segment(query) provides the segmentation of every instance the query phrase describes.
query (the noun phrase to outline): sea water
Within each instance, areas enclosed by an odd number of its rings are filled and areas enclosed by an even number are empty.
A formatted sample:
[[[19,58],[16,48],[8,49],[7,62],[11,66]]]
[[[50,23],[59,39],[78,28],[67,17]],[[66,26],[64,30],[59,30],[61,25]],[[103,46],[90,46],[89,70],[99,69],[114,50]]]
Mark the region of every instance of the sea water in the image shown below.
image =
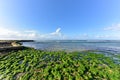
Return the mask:
[[[120,41],[118,40],[50,40],[38,41],[39,40],[32,42],[23,42],[23,46],[32,47],[39,50],[52,51],[62,51],[60,50],[68,52],[75,51],[79,51],[92,50],[94,53],[99,54],[103,54],[113,59],[115,63],[120,64],[120,58],[117,57],[117,55],[120,55]]]
[[[40,41],[28,42],[24,42],[23,45],[25,46],[32,47],[36,49],[44,50],[53,51],[57,51],[61,50],[68,51],[76,51],[91,50],[97,50],[103,52],[113,53],[118,54],[120,53],[120,41],[116,40],[43,40],[45,41]]]

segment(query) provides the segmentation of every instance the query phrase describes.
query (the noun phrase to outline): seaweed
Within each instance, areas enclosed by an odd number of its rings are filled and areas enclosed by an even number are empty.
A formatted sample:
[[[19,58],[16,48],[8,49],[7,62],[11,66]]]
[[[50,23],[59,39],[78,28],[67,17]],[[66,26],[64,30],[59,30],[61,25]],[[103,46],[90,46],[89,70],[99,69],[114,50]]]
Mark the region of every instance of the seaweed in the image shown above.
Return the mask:
[[[113,58],[106,56],[103,54],[97,54],[91,51],[77,52],[73,52],[67,53],[63,51],[44,51],[32,49],[28,48],[29,49],[21,50],[20,50],[16,52],[10,52],[8,55],[0,56],[0,80],[4,79],[9,80],[55,80],[94,80],[119,80],[120,78],[120,64],[116,63],[115,62]],[[118,53],[118,57],[116,54],[115,56],[120,59],[120,55]]]

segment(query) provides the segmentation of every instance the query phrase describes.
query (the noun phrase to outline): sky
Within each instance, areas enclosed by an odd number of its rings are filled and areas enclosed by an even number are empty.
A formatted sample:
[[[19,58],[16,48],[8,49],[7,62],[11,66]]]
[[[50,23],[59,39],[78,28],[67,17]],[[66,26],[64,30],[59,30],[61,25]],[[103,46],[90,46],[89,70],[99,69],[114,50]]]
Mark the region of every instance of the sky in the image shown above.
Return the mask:
[[[0,39],[24,39],[43,40],[49,40],[58,39],[62,40],[67,39],[77,39],[81,40],[86,39],[90,39],[115,40],[120,40],[120,0],[0,0]]]

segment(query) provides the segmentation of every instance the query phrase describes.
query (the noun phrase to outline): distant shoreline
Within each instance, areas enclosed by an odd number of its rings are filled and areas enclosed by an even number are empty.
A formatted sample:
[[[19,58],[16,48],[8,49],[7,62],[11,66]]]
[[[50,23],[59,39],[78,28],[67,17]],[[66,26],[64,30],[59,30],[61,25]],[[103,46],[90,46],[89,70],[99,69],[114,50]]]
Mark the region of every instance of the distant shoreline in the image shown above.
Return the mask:
[[[5,42],[34,42],[34,40],[0,40],[0,43]]]

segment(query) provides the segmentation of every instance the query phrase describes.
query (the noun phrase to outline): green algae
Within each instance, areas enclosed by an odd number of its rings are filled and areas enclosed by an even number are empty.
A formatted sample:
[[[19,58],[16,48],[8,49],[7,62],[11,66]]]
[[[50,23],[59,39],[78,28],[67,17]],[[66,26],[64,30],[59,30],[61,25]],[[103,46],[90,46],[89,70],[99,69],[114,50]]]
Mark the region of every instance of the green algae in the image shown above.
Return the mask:
[[[112,58],[110,57],[106,57],[105,55],[101,54],[97,54],[93,52],[89,51],[79,52],[73,52],[67,53],[63,51],[44,51],[32,49],[25,49],[27,50],[23,50],[16,52],[10,52],[9,54],[2,56],[0,56],[0,80],[4,79],[7,80],[94,80],[119,80],[120,78],[120,64],[116,64]],[[120,58],[119,56],[118,54],[117,58]]]

